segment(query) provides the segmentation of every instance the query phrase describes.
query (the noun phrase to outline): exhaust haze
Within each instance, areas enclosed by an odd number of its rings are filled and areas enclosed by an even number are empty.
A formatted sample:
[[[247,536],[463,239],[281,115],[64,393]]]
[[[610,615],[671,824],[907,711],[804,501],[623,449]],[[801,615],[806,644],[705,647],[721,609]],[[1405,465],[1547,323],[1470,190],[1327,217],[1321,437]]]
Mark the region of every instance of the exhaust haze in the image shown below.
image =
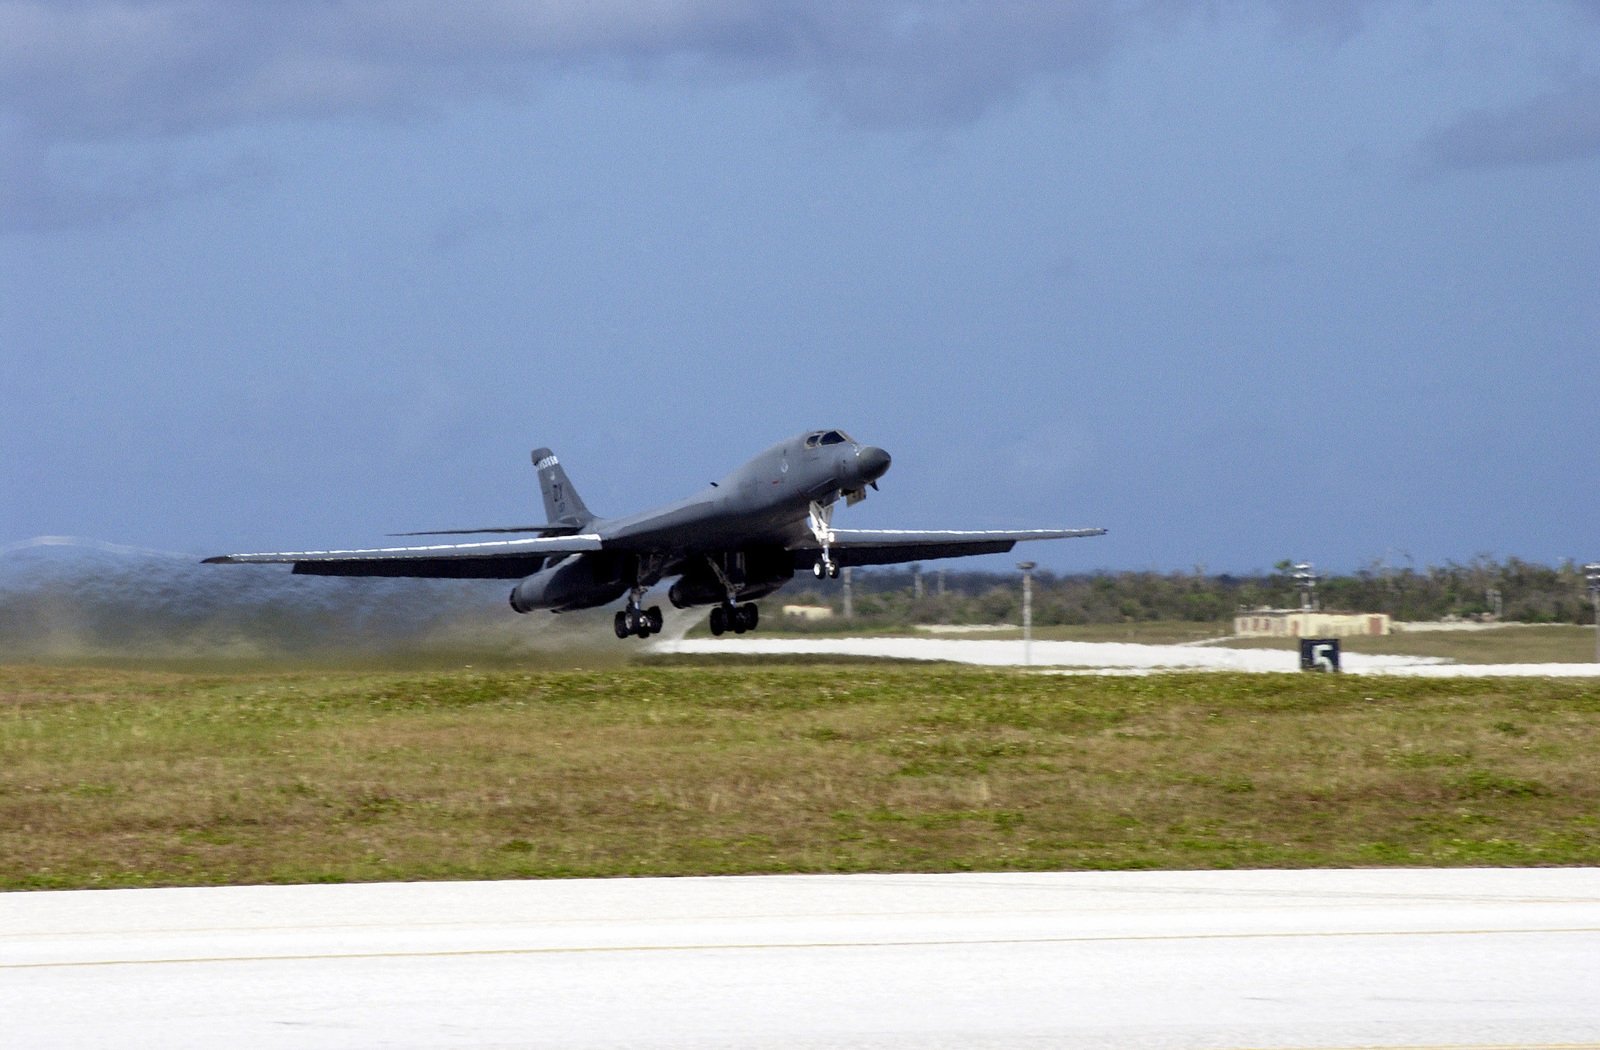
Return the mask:
[[[510,581],[356,579],[292,575],[285,567],[203,567],[196,556],[69,537],[41,537],[0,548],[0,662],[146,662],[162,664],[383,664],[535,663],[565,665],[619,662],[638,652],[611,636],[610,609],[564,614],[515,615],[506,604]],[[669,610],[666,636],[680,637],[698,616]]]

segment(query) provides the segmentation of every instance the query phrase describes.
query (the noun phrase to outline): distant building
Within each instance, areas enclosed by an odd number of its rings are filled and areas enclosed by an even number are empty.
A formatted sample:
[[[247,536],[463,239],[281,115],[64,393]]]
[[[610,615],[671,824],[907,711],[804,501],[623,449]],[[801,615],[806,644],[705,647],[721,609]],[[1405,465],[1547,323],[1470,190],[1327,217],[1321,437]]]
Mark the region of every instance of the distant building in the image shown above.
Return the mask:
[[[1334,613],[1293,610],[1268,610],[1264,609],[1239,614],[1234,619],[1234,635],[1245,637],[1341,637],[1389,635],[1392,627],[1390,615],[1380,613]]]
[[[834,612],[830,607],[809,605],[790,604],[782,606],[782,614],[787,617],[792,616],[807,620],[820,620],[834,617]]]

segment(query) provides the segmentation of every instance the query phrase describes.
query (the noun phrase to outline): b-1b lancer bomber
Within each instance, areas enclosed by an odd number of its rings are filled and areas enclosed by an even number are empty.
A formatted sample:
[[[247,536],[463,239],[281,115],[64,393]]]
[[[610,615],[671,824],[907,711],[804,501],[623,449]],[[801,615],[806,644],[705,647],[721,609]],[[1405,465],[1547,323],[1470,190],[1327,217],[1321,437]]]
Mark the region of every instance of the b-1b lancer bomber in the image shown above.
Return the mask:
[[[208,563],[292,563],[294,574],[516,580],[509,603],[518,614],[540,609],[561,612],[602,606],[626,595],[626,607],[614,615],[616,637],[647,637],[662,630],[660,606],[643,607],[644,594],[662,580],[676,577],[667,594],[676,608],[712,605],[709,627],[714,635],[755,630],[759,615],[755,600],[772,594],[808,566],[818,579],[837,576],[841,566],[889,564],[1010,551],[1017,541],[1099,536],[1105,529],[990,531],[923,531],[836,529],[831,522],[836,503],[857,504],[889,469],[891,458],[882,448],[859,444],[840,430],[817,430],[780,442],[694,496],[631,516],[603,520],[588,510],[549,448],[531,453],[542,491],[546,522],[532,525],[403,533],[407,536],[527,533],[521,538],[360,550],[231,554],[204,559]]]

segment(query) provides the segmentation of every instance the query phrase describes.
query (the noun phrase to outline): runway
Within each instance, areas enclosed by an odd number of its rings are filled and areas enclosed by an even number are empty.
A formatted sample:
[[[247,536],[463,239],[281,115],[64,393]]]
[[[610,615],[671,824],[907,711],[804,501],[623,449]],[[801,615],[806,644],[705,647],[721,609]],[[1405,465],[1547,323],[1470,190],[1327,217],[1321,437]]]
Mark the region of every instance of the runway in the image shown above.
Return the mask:
[[[665,639],[651,644],[655,652],[671,654],[808,655],[859,656],[905,660],[942,661],[989,666],[1021,666],[1025,659],[1021,641],[940,637],[782,638],[721,638]],[[1173,671],[1298,672],[1298,652],[1278,649],[1240,649],[1218,646],[1050,641],[1033,641],[1028,657],[1033,666],[1089,673],[1132,674]],[[1434,677],[1600,677],[1600,663],[1462,664],[1429,657],[1344,653],[1340,662],[1345,673]]]
[[[358,885],[0,894],[0,1044],[9,1047],[936,1047],[1600,1047],[1600,869],[869,875]]]

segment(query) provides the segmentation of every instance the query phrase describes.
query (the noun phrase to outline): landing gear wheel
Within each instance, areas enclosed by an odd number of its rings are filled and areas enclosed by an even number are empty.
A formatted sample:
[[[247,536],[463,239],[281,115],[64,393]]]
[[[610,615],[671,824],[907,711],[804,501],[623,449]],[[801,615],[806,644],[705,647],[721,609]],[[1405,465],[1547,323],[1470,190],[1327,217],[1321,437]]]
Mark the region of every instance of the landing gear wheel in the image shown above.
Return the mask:
[[[820,580],[824,578],[828,575],[828,568],[825,562],[819,560],[813,564],[812,569],[815,578]]]
[[[837,564],[830,563],[827,567],[827,573],[830,578],[838,578],[840,570]]]
[[[634,606],[614,614],[614,630],[619,639],[635,636],[641,638],[646,638],[660,630],[661,618],[659,607],[653,607],[649,612]]]
[[[748,603],[740,608],[740,615],[746,630],[755,631],[759,621],[759,611],[757,606],[753,603]]]
[[[721,605],[713,607],[710,614],[709,627],[713,636],[721,636],[728,628],[726,609]]]

